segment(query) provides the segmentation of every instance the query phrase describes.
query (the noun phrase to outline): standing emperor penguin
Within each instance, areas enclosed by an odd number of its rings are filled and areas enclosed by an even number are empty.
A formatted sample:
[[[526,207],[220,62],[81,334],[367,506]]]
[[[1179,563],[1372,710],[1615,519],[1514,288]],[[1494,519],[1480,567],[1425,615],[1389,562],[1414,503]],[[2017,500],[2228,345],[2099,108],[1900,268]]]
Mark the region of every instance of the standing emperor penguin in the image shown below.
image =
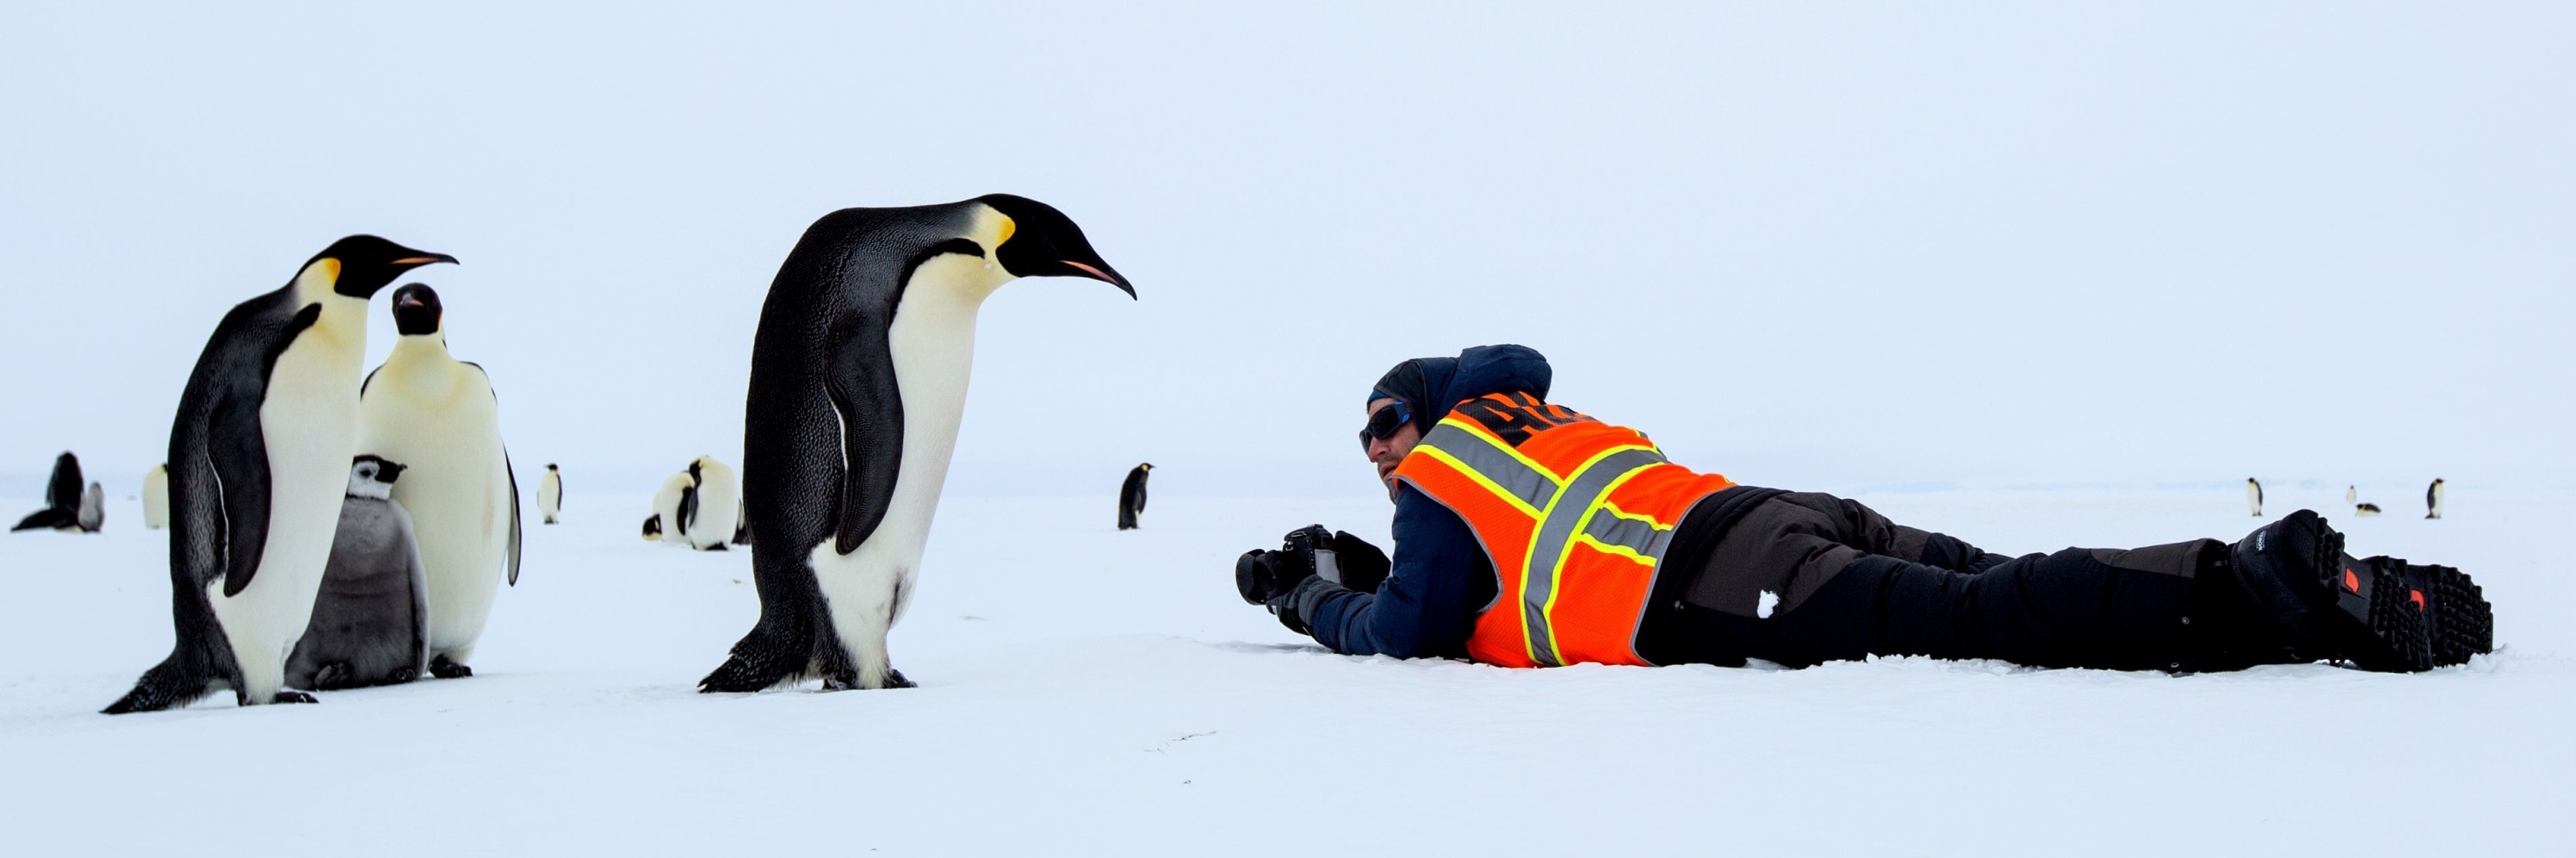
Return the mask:
[[[690,546],[700,551],[726,550],[740,523],[742,503],[740,483],[733,469],[711,456],[700,456],[693,460],[688,470],[696,486],[684,536]]]
[[[2247,500],[2253,517],[2262,517],[2263,494],[2262,489],[2257,480],[2249,477],[2246,492]]]
[[[655,540],[672,544],[687,544],[687,528],[696,511],[696,477],[691,471],[684,470],[668,477],[656,493],[653,503],[653,511],[646,521],[644,535],[649,542]]]
[[[2437,477],[2427,488],[2426,501],[2428,509],[2427,519],[2441,519],[2445,500],[2445,481]]]
[[[1149,463],[1141,463],[1129,472],[1125,478],[1120,489],[1117,528],[1121,530],[1135,529],[1139,526],[1138,517],[1146,506],[1148,476],[1153,466]]]
[[[403,475],[390,494],[412,518],[427,579],[430,626],[430,673],[440,679],[471,676],[470,660],[502,580],[515,584],[520,565],[521,526],[517,490],[498,423],[497,399],[483,368],[454,358],[445,345],[442,302],[431,287],[415,283],[396,289],[392,310],[400,336],[386,361],[368,376],[361,392],[364,452],[405,464]]]
[[[562,494],[562,483],[558,465],[549,462],[541,479],[538,495],[542,523],[549,525],[558,523]]]
[[[316,691],[410,682],[424,671],[428,657],[428,612],[426,579],[411,518],[389,494],[405,466],[365,454],[354,461],[329,560],[311,618],[287,665],[289,685]]]
[[[175,650],[104,711],[111,714],[166,709],[229,687],[240,704],[313,701],[310,695],[282,687],[285,662],[307,625],[330,552],[359,436],[359,373],[364,354],[367,300],[408,269],[456,258],[407,248],[373,235],[342,238],[307,261],[284,287],[233,307],[216,327],[183,390],[168,445]]]
[[[1093,250],[1079,227],[1055,208],[1026,198],[996,194],[957,203],[904,208],[846,209],[826,215],[808,229],[782,265],[768,293],[755,340],[745,433],[744,482],[761,613],[758,623],[699,686],[705,692],[750,692],[820,676],[826,689],[904,687],[912,684],[891,666],[885,639],[914,583],[963,415],[978,308],[1001,285],[1019,277],[1076,276],[1102,280],[1134,296],[1133,287]]]
[[[169,515],[168,471],[165,465],[156,465],[144,476],[141,500],[145,526],[149,529],[163,529],[168,527]]]
[[[44,507],[27,515],[10,530],[15,531],[48,529],[66,531],[79,529],[79,514],[85,487],[77,457],[69,450],[59,455],[48,480]]]

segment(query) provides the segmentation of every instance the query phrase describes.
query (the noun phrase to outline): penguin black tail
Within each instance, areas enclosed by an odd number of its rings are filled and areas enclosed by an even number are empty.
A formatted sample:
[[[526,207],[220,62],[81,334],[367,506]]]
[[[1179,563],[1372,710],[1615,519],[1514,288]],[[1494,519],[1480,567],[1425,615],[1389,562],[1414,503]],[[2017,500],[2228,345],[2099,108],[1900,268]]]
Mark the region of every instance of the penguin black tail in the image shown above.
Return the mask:
[[[203,673],[180,663],[180,658],[175,654],[144,673],[131,691],[101,711],[111,715],[164,710],[189,704],[215,690],[214,681]]]

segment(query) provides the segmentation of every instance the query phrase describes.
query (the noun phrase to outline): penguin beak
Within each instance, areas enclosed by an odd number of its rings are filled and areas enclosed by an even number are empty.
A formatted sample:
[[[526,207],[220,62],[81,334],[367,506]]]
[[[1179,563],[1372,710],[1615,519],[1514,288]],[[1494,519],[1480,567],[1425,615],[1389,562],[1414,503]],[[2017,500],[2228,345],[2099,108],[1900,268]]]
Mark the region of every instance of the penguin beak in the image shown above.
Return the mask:
[[[436,263],[461,264],[455,257],[446,254],[434,253],[424,253],[420,255],[395,259],[392,264],[397,266],[414,267]]]
[[[1098,267],[1075,260],[1062,260],[1063,264],[1080,272],[1085,276],[1105,282],[1118,287],[1134,300],[1137,296],[1131,284],[1120,275],[1108,268],[1105,262]]]

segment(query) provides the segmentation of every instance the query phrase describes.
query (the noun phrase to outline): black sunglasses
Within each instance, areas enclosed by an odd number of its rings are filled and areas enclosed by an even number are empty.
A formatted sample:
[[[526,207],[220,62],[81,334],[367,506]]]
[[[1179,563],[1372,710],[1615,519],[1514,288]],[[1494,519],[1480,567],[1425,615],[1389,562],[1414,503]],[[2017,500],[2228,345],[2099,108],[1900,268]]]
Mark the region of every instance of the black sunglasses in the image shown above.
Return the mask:
[[[1412,421],[1412,415],[1404,402],[1397,400],[1371,414],[1366,424],[1359,434],[1359,441],[1364,448],[1374,439],[1384,439],[1390,437]]]

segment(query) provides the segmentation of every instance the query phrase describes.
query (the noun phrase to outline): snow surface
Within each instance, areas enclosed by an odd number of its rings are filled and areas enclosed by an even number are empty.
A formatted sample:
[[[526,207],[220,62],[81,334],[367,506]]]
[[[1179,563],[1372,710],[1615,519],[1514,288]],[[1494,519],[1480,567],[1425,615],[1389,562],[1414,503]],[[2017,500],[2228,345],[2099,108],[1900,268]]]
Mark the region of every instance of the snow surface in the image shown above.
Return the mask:
[[[233,710],[227,697],[179,711],[117,717],[96,714],[169,646],[164,532],[142,530],[135,502],[114,502],[105,534],[0,536],[0,837],[10,854],[750,854],[806,846],[831,854],[2401,854],[2566,854],[2575,804],[2576,628],[2565,621],[2576,586],[2550,543],[2576,508],[2576,495],[2454,493],[2448,520],[2335,515],[2341,489],[2275,490],[2273,515],[2310,503],[2327,512],[2360,550],[2455,563],[2476,575],[2497,603],[2499,654],[2428,675],[2378,675],[2314,664],[2185,677],[1905,659],[1796,670],[1579,667],[1542,671],[1329,655],[1235,599],[1231,557],[1312,520],[1382,538],[1384,502],[1156,499],[1140,531],[1116,533],[1111,499],[950,499],[933,534],[918,599],[893,636],[895,662],[920,689],[701,696],[692,687],[757,615],[747,552],[693,553],[640,540],[646,497],[573,495],[562,526],[530,525],[524,577],[500,596],[471,679],[322,694],[322,704]],[[1864,497],[1891,516],[2011,553],[2242,534],[2254,525],[2233,488],[2209,491],[1917,493]]]

